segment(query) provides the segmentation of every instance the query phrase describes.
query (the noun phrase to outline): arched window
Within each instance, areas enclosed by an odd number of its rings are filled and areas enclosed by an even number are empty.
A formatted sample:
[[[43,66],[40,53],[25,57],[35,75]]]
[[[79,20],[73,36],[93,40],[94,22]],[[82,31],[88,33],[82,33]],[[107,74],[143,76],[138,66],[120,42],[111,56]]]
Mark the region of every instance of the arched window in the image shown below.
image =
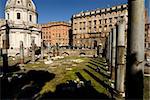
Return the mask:
[[[21,19],[21,14],[19,13],[17,13],[17,19]]]
[[[29,20],[32,21],[32,15],[29,15]]]

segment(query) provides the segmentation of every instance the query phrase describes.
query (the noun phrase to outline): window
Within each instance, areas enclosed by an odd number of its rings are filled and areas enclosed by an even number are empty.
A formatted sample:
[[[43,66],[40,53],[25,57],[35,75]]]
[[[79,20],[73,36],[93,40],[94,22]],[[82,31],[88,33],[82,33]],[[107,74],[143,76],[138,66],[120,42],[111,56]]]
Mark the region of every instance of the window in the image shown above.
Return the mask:
[[[114,18],[117,23],[117,17],[114,17]]]
[[[17,19],[21,19],[20,13],[17,13]]]
[[[86,25],[84,24],[87,22],[83,22],[83,27],[84,25],[83,29],[85,29]]]
[[[100,25],[101,24],[101,20],[99,20]]]
[[[107,25],[105,25],[104,28],[105,32],[107,29]]]
[[[89,21],[89,27],[91,27],[91,21]]]
[[[107,23],[107,19],[105,19],[105,25]]]
[[[109,27],[111,28],[112,26],[110,23]]]
[[[7,19],[9,19],[9,13],[7,13]]]
[[[82,26],[82,22],[80,22],[80,29]]]
[[[112,18],[110,18],[110,23],[112,23]]]
[[[29,18],[30,21],[32,21],[32,15],[30,15]]]
[[[94,25],[96,25],[96,20],[94,20]]]
[[[18,1],[18,4],[20,4],[20,1]]]

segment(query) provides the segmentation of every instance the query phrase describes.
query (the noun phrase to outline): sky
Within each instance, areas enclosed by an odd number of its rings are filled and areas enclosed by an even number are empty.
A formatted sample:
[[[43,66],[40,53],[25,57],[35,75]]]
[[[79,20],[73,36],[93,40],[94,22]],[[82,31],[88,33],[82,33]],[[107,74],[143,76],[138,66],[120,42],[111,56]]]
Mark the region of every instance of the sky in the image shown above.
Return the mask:
[[[105,8],[113,6],[122,4],[126,4],[127,2],[127,0],[33,0],[33,1],[35,4],[37,9],[38,15],[38,23],[46,23],[52,21],[69,21],[72,15],[78,13],[82,11],[92,10],[98,8]],[[0,18],[4,18],[4,12],[5,4],[7,0],[0,0]]]

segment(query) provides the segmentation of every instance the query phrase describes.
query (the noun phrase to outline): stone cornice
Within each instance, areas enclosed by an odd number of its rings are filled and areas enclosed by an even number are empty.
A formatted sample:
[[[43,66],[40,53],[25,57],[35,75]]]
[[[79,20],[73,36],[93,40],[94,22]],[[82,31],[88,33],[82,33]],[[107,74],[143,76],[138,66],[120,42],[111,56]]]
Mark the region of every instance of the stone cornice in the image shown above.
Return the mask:
[[[14,9],[12,10],[17,9],[22,9],[28,11],[30,11],[37,14],[37,11],[27,8],[23,7],[19,6],[21,7],[17,7],[13,6],[14,7],[9,7],[5,8],[5,12],[6,11],[10,9]]]

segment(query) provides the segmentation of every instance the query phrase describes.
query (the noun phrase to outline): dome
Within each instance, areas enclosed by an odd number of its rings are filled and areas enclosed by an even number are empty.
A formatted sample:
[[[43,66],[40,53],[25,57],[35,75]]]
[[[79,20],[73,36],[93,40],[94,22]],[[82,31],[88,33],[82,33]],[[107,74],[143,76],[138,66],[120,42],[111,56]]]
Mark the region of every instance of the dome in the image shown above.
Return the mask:
[[[26,23],[26,24],[30,23],[28,24],[36,24],[37,22],[37,15],[38,15],[36,11],[36,7],[32,0],[7,0],[5,8],[5,19],[11,21],[12,21],[16,24],[22,24],[22,25]]]
[[[12,8],[19,8],[29,10],[35,11],[36,13],[36,8],[32,0],[7,0],[5,8],[5,10]]]

